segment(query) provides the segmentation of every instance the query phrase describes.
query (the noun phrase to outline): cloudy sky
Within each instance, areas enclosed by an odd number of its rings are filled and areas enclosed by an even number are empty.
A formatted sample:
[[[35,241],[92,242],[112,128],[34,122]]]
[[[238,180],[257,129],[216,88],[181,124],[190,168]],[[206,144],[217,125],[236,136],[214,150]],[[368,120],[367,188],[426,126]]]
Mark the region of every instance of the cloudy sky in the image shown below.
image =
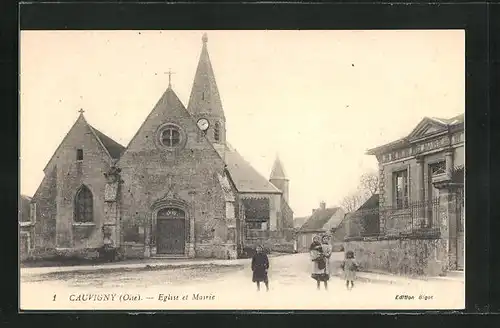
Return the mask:
[[[376,159],[365,154],[366,150],[404,136],[425,116],[450,117],[463,112],[465,100],[465,39],[463,31],[208,31],[208,48],[226,115],[228,140],[263,176],[268,177],[275,157],[278,152],[290,179],[290,204],[297,216],[306,216],[324,200],[330,207],[339,204],[344,196],[357,187],[360,175],[377,168]],[[78,117],[78,109],[83,108],[88,122],[126,146],[168,85],[168,69],[176,73],[172,77],[172,87],[186,107],[201,48],[202,31],[23,31],[21,35],[21,102],[20,117],[21,139],[21,193],[32,196],[43,177],[43,169],[62,139]]]

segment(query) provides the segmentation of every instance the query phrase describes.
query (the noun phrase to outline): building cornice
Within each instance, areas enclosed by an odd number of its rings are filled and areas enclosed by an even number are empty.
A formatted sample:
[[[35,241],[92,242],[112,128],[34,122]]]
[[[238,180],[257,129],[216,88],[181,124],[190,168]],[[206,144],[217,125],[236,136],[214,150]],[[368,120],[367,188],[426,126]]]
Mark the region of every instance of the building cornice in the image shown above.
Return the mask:
[[[427,138],[423,138],[416,141],[408,142],[403,146],[393,147],[386,149],[380,149],[376,152],[369,153],[377,156],[378,161],[383,164],[397,162],[428,155],[443,151],[450,150],[464,145],[465,131],[458,130],[452,132],[439,134],[435,134],[431,137]]]
[[[440,138],[444,136],[450,136],[451,139],[453,135],[461,133],[465,133],[465,127],[463,123],[461,124],[454,125],[442,130],[416,138],[411,138],[405,137],[383,145],[370,149],[365,153],[368,155],[372,155],[379,156],[388,153],[392,151],[400,150],[411,146],[418,145]]]

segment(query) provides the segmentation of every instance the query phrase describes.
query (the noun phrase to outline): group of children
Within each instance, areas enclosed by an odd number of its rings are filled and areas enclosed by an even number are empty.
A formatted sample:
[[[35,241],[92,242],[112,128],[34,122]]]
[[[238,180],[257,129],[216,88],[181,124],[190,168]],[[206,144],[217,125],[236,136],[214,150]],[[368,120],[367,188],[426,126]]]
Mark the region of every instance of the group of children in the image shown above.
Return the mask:
[[[317,289],[320,289],[321,282],[323,282],[325,290],[327,289],[330,276],[330,268],[329,261],[332,251],[328,236],[324,236],[321,239],[319,236],[315,236],[312,243],[309,248],[311,259],[313,263],[311,276],[317,283]],[[268,276],[269,264],[269,260],[262,246],[257,246],[256,252],[252,258],[251,266],[253,274],[252,277],[252,281],[256,283],[258,292],[260,289],[261,282],[265,283],[266,291],[269,291],[269,281]],[[347,251],[344,259],[341,264],[341,268],[343,271],[347,289],[350,290],[354,287],[354,281],[356,278],[356,272],[359,268],[359,264],[355,259],[353,251]]]

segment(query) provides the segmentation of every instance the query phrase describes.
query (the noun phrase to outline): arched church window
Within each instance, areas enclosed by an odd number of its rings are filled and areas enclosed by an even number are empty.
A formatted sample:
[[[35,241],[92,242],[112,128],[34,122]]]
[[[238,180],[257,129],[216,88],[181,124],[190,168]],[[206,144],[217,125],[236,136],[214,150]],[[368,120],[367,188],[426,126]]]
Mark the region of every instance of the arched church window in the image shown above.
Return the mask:
[[[74,222],[93,222],[93,196],[91,191],[83,184],[78,191],[75,197],[74,216]]]
[[[175,126],[170,126],[168,127],[162,131],[161,136],[161,142],[164,146],[169,147],[173,147],[177,146],[180,142],[181,139],[180,132]]]
[[[216,142],[220,141],[220,123],[218,122],[216,122],[214,126],[214,138]]]

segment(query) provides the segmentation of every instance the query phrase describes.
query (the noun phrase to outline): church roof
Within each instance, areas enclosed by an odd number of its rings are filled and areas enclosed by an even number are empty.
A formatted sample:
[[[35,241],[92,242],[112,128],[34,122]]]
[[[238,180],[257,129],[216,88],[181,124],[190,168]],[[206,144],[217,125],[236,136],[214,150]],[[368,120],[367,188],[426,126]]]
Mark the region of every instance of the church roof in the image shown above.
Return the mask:
[[[187,109],[191,114],[208,113],[224,117],[221,99],[216,82],[214,73],[207,48],[208,37],[204,33],[202,40],[203,42],[202,49],[199,60]]]
[[[125,147],[95,128],[89,124],[88,123],[89,126],[94,132],[97,137],[101,142],[108,152],[113,159],[118,159],[122,153],[125,149]]]
[[[79,124],[83,124],[88,127],[97,140],[104,148],[104,149],[109,156],[114,159],[118,159],[122,153],[125,149],[125,147],[115,141],[111,138],[106,135],[93,127],[87,122],[82,112],[78,118],[70,129],[67,133],[59,145],[46,165],[44,171],[47,169],[58,151],[60,149],[67,139],[72,130]]]
[[[287,175],[286,174],[282,163],[279,157],[277,156],[273,165],[273,167],[270,175],[270,179],[287,179]]]
[[[229,146],[226,147],[225,158],[227,169],[238,192],[249,193],[280,193],[282,192],[278,189],[252,167],[236,150]]]

